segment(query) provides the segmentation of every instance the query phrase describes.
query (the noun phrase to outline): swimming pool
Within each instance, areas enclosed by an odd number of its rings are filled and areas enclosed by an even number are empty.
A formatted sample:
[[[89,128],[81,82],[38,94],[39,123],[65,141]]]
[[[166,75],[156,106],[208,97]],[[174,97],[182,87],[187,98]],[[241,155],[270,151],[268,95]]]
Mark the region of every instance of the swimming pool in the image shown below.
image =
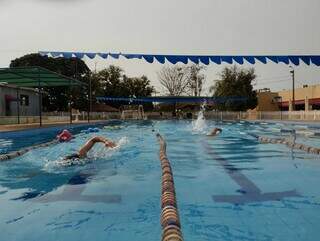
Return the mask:
[[[0,220],[1,240],[56,240],[109,240],[113,241],[132,240],[160,240],[161,233],[160,218],[161,172],[158,152],[159,148],[155,134],[158,130],[167,140],[167,153],[172,165],[183,234],[185,240],[288,240],[292,241],[309,240],[317,240],[320,235],[320,190],[318,186],[320,179],[320,161],[318,156],[291,149],[284,145],[274,144],[262,144],[249,134],[279,136],[280,130],[289,127],[276,124],[263,124],[243,122],[218,122],[206,121],[207,129],[194,131],[190,121],[179,121],[169,121],[111,122],[102,127],[98,135],[110,137],[120,143],[120,147],[114,150],[105,150],[102,145],[95,146],[90,153],[88,162],[79,162],[72,166],[61,166],[58,161],[64,156],[73,153],[90,137],[98,133],[78,133],[70,143],[61,143],[44,148],[33,150],[22,156],[9,161],[0,163],[0,201],[1,205]],[[0,134],[0,138],[7,144],[6,149],[14,150],[33,142],[29,138],[25,138],[23,132],[19,132],[15,137]],[[209,137],[204,134],[209,128],[215,126],[221,127],[223,131],[221,135],[214,137]],[[303,135],[300,140],[306,140],[315,146],[319,143],[316,137],[310,139]]]

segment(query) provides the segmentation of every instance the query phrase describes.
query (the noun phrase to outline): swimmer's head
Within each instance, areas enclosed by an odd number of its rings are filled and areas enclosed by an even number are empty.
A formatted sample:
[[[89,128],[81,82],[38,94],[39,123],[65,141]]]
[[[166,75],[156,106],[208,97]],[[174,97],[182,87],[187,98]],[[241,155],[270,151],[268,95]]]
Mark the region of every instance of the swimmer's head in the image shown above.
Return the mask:
[[[211,133],[207,135],[212,136],[214,136],[221,133],[222,131],[223,130],[219,128],[215,128],[210,132]]]
[[[222,131],[222,129],[220,128],[216,128],[216,133],[219,133],[219,135]]]
[[[70,134],[70,132],[66,129],[65,128],[62,132],[62,133],[66,133]]]

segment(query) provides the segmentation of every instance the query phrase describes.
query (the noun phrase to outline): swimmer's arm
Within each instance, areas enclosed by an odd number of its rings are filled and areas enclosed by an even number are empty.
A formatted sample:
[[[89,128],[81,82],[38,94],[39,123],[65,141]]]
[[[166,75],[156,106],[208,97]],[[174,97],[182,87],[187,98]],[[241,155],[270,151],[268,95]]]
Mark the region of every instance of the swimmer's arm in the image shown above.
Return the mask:
[[[216,134],[216,132],[214,131],[212,131],[208,133],[207,136],[215,136]]]
[[[115,147],[116,145],[115,143],[108,139],[103,137],[95,137],[93,138],[95,142],[100,142],[104,143],[106,147]]]
[[[113,147],[117,146],[111,141],[105,138],[101,137],[94,137],[87,141],[87,142],[79,151],[79,156],[82,158],[86,156],[87,152],[91,150],[91,149],[94,145],[94,144],[99,142],[104,143],[106,147]]]

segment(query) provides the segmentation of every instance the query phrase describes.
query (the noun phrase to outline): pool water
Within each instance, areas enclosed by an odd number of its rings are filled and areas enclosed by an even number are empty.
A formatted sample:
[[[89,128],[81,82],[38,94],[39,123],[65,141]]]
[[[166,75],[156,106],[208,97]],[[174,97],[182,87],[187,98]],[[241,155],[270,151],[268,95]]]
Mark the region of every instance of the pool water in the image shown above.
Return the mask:
[[[318,156],[291,149],[284,145],[274,144],[262,144],[249,134],[279,136],[279,125],[273,124],[234,123],[206,121],[205,130],[194,130],[191,121],[167,121],[134,121],[109,123],[97,133],[78,133],[70,143],[61,143],[44,148],[33,150],[22,156],[0,164],[0,202],[2,207],[0,214],[0,240],[9,241],[32,240],[76,240],[99,240],[121,241],[160,240],[161,234],[160,218],[161,172],[158,153],[159,147],[155,134],[159,131],[167,141],[167,153],[172,165],[184,240],[262,240],[316,241],[320,235],[320,190],[318,186],[320,179],[320,160]],[[61,165],[61,158],[78,150],[93,135],[106,136],[120,144],[118,148],[108,150],[98,143],[89,154],[86,160],[73,163],[69,166]],[[0,137],[5,143],[10,143],[10,151],[22,146],[20,137],[25,147],[33,143],[20,132],[19,140],[4,135]],[[224,129],[221,135],[214,137],[205,136],[206,131],[215,126]],[[311,145],[316,146],[318,139],[305,137]]]

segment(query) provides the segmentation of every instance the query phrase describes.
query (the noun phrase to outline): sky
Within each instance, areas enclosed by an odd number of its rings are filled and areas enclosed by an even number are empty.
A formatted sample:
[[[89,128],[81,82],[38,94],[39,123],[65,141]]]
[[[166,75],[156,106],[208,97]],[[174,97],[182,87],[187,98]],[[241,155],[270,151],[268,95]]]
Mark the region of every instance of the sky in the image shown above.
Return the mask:
[[[164,54],[208,55],[276,55],[305,54],[320,55],[320,32],[317,24],[319,20],[320,0],[200,0],[195,1],[187,0],[6,0],[0,0],[0,67],[7,67],[11,60],[33,52],[50,50],[55,51],[121,52],[127,53]],[[111,64],[117,65],[123,68],[128,76],[136,76],[147,75],[151,82],[160,93],[164,93],[157,77],[157,73],[163,65],[157,63],[149,64],[141,60],[125,60],[97,59],[85,61],[90,68],[100,70]],[[288,66],[284,64],[270,64],[265,65],[261,64],[254,65],[257,74],[256,89],[265,88],[270,88],[275,91],[291,88],[292,84]],[[320,84],[320,67],[302,65],[295,68],[296,86]],[[206,79],[204,94],[208,94],[209,86],[213,85],[222,69],[228,65],[220,65],[210,64],[205,71]],[[244,68],[252,65],[243,65]]]

